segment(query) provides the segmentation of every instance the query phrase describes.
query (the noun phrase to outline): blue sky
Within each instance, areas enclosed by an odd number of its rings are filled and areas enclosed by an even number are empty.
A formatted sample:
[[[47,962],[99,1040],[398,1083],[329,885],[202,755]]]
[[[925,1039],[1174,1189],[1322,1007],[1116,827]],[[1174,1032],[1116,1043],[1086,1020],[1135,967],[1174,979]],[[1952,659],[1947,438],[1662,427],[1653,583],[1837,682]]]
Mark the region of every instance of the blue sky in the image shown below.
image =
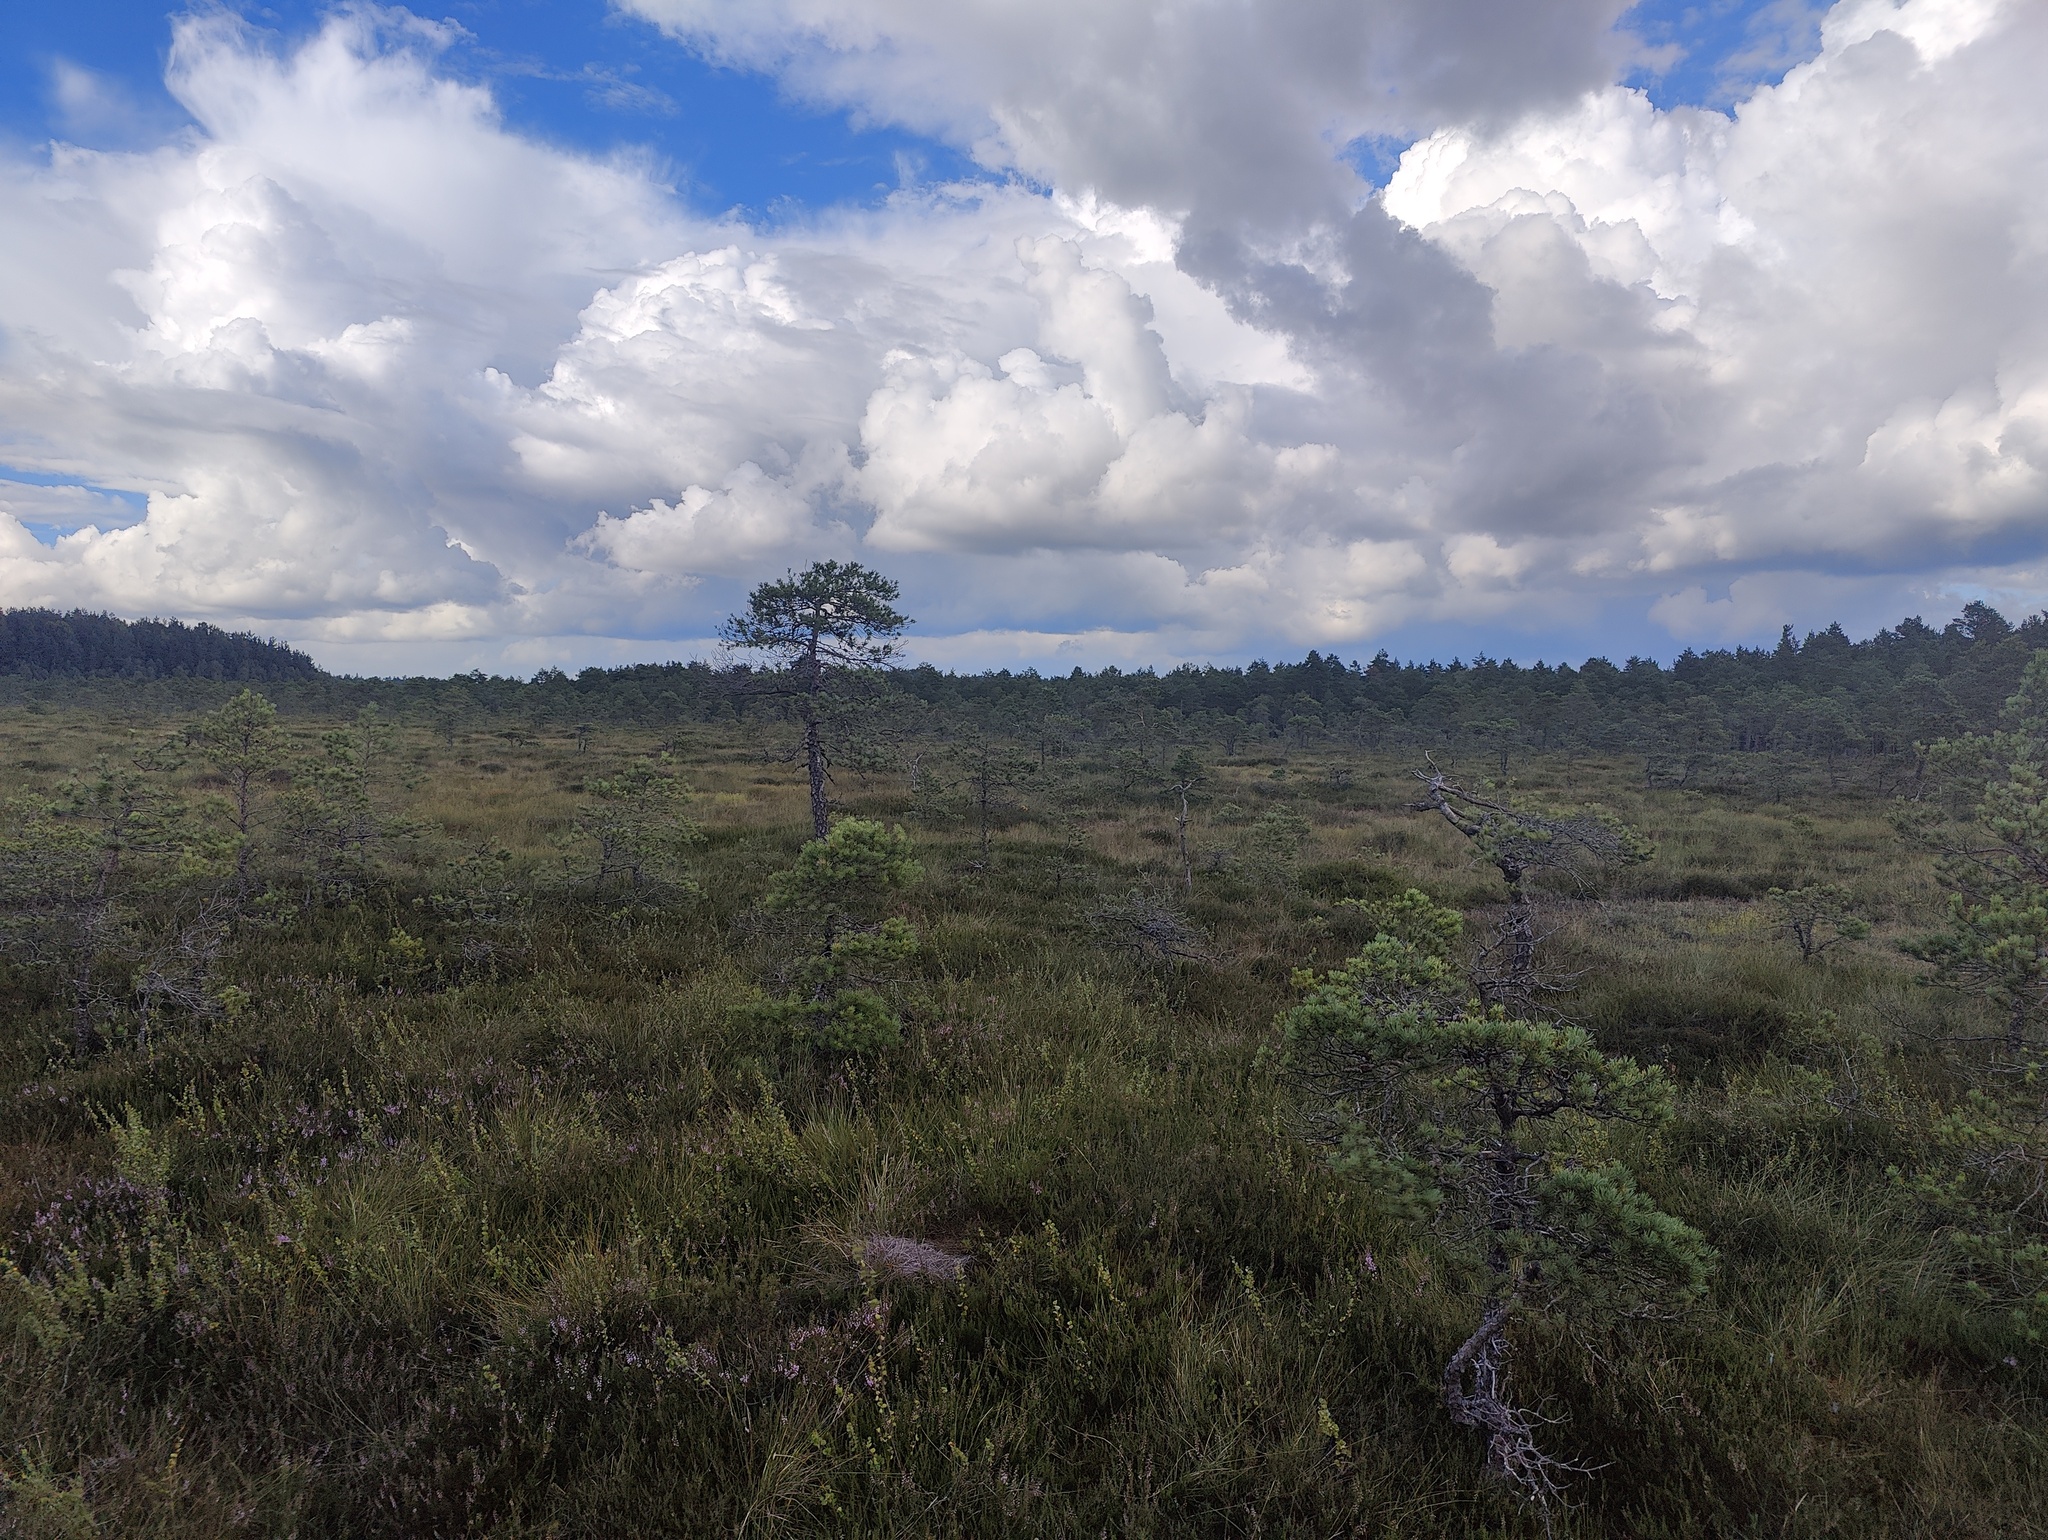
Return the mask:
[[[1726,111],[1760,84],[1777,84],[1787,70],[1814,57],[1819,50],[1819,22],[1827,7],[1812,0],[1647,0],[1629,12],[1623,23],[1660,54],[1656,62],[1630,73],[1628,83],[1643,87],[1659,107],[1682,105],[1707,106]]]
[[[422,16],[456,22],[468,37],[443,58],[450,71],[489,84],[511,127],[559,144],[600,154],[621,146],[646,147],[658,156],[683,195],[704,212],[738,211],[757,224],[839,203],[872,203],[905,180],[949,180],[978,174],[955,146],[793,101],[774,80],[759,73],[711,65],[649,24],[600,0],[446,0],[415,7]],[[157,0],[75,0],[66,4],[16,4],[0,10],[0,131],[27,141],[60,138],[99,148],[137,148],[189,126],[190,120],[162,83],[173,8]],[[1816,51],[1818,7],[1805,0],[1644,0],[1621,23],[1659,53],[1628,76],[1659,104],[1727,107],[1759,82],[1773,82]],[[305,0],[229,5],[283,48],[310,33],[333,6]],[[1356,159],[1370,180],[1383,183],[1404,144],[1377,136],[1358,145]],[[90,71],[104,91],[83,102],[74,70]]]
[[[630,145],[651,149],[692,204],[711,213],[737,209],[754,222],[773,221],[794,209],[873,201],[903,180],[971,175],[971,162],[950,147],[885,126],[855,127],[848,114],[807,110],[785,99],[774,81],[759,74],[709,65],[643,20],[620,14],[602,0],[458,0],[415,7],[423,17],[456,22],[469,35],[443,58],[450,72],[490,85],[511,127],[549,141],[595,154]],[[7,6],[0,16],[0,131],[31,140],[56,137],[105,148],[132,148],[188,125],[190,120],[162,84],[171,13],[188,9],[154,0],[77,0],[67,4]],[[229,6],[286,48],[315,29],[331,5],[285,0]],[[62,82],[65,65],[92,71],[113,89],[100,111],[67,109]]]
[[[2031,0],[1839,0],[1741,0],[1518,0],[1238,0],[1227,7],[1119,0],[481,0],[346,9],[297,0],[186,10],[129,0],[0,9],[0,581],[0,604],[65,604],[253,625],[354,670],[600,663],[694,651],[749,583],[826,554],[897,571],[933,662],[1050,666],[1326,654],[1661,655],[1841,622],[1858,631],[1983,595],[2016,612],[2048,599],[2048,228],[2048,9]]]

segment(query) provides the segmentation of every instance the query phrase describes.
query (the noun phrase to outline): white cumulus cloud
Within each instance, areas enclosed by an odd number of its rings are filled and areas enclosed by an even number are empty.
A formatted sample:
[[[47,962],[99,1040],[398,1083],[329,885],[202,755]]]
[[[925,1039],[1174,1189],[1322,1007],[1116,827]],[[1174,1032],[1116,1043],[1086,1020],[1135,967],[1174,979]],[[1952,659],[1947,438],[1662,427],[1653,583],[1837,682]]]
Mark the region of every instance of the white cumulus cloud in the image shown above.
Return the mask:
[[[146,149],[0,149],[0,514],[0,603],[81,604],[260,624],[359,667],[614,659],[706,636],[748,583],[824,554],[900,572],[928,655],[954,662],[1229,655],[1270,646],[1365,647],[1462,624],[1476,637],[1723,640],[1986,592],[2038,603],[2048,551],[2048,10],[2027,0],[1843,0],[1824,17],[1819,54],[1723,113],[1655,106],[1615,81],[1634,56],[1617,0],[1186,6],[1107,0],[1026,10],[989,0],[629,0],[682,47],[777,76],[791,94],[951,139],[997,175],[760,229],[691,211],[646,157],[574,155],[508,128],[489,93],[442,68],[450,28],[397,9],[345,8],[290,50],[214,10],[177,20],[167,82],[195,124]],[[1407,145],[1383,193],[1360,180],[1346,145],[1366,133]]]

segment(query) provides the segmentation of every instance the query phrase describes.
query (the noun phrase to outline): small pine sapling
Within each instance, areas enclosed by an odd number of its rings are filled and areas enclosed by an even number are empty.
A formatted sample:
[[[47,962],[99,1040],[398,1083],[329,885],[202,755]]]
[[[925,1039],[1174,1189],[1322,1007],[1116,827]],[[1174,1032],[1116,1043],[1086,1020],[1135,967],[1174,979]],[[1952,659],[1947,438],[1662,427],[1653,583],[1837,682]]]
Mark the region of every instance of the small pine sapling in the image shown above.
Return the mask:
[[[366,706],[349,726],[322,734],[320,754],[294,765],[291,786],[282,800],[285,843],[298,853],[305,866],[305,905],[309,909],[324,898],[346,902],[361,896],[377,878],[380,851],[420,837],[425,825],[394,810],[399,791],[410,790],[415,781],[399,762],[400,734],[373,706]]]
[[[1793,942],[1803,963],[1810,963],[1840,944],[1868,939],[1871,925],[1857,913],[1854,897],[1846,887],[1836,884],[1816,883],[1789,890],[1772,887],[1766,895],[1774,910],[1774,931]]]
[[[1291,890],[1297,877],[1302,853],[1312,833],[1308,820],[1293,807],[1280,806],[1267,809],[1245,828],[1238,841],[1238,855],[1247,875],[1259,886],[1284,891]]]
[[[1052,892],[1057,895],[1065,891],[1070,881],[1078,884],[1086,872],[1088,859],[1093,849],[1093,814],[1084,797],[1080,777],[1069,767],[1048,772],[1049,783],[1040,802],[1039,822],[1049,837],[1044,848],[1052,878]]]
[[[903,918],[882,913],[891,896],[923,875],[904,830],[869,820],[842,819],[824,839],[807,841],[794,865],[774,876],[766,908],[791,920],[804,937],[805,950],[782,970],[785,993],[762,1006],[767,1019],[788,1028],[803,1045],[841,1053],[870,1053],[897,1045],[902,1037],[901,1020],[887,993],[918,944],[915,931]]]
[[[13,961],[47,977],[68,1001],[74,1050],[83,1055],[104,1042],[98,1026],[104,1018],[123,1022],[138,1043],[147,1043],[160,1019],[172,1013],[206,1017],[219,1009],[209,984],[225,942],[231,909],[220,884],[231,860],[231,841],[201,827],[167,783],[165,772],[176,767],[161,749],[120,761],[104,758],[52,798],[29,799],[10,805],[0,829],[0,929]]]
[[[658,759],[639,761],[612,776],[586,781],[587,801],[577,806],[571,826],[575,836],[590,847],[595,864],[587,879],[593,888],[601,890],[618,879],[635,891],[653,887],[688,895],[696,890],[687,862],[687,850],[702,839],[701,828],[687,816],[695,793],[666,755]]]
[[[119,930],[111,887],[118,865],[109,860],[95,831],[62,816],[62,805],[49,797],[11,801],[0,821],[0,937],[11,965],[48,977],[70,1001],[74,1050],[83,1055],[98,1041],[93,1022],[96,969]]]
[[[952,755],[976,823],[978,856],[973,869],[985,870],[990,863],[992,830],[996,819],[1008,809],[1008,794],[1029,781],[1036,771],[1033,762],[986,728],[972,727],[963,736]]]
[[[1333,1164],[1370,1187],[1394,1215],[1433,1222],[1441,1238],[1485,1280],[1480,1321],[1444,1367],[1441,1393],[1454,1420],[1486,1436],[1488,1469],[1541,1505],[1558,1497],[1571,1466],[1543,1451],[1536,1438],[1541,1417],[1510,1399],[1510,1327],[1517,1314],[1546,1311],[1613,1320],[1682,1305],[1702,1294],[1714,1254],[1697,1233],[1638,1191],[1631,1171],[1615,1161],[1581,1165],[1570,1149],[1603,1124],[1660,1125],[1671,1115],[1671,1089],[1659,1070],[1602,1053],[1581,1029],[1522,1020],[1478,1005],[1450,955],[1462,930],[1461,917],[1412,889],[1377,912],[1378,933],[1360,954],[1326,976],[1305,975],[1307,997],[1282,1017],[1287,1063],[1303,1096],[1308,1131],[1333,1149]]]
[[[288,770],[289,745],[271,701],[247,688],[186,730],[186,740],[221,780],[224,790],[211,809],[235,834],[235,879],[244,886],[250,881],[260,816],[273,777]]]
[[[434,893],[414,902],[456,933],[461,961],[466,968],[493,972],[499,964],[523,952],[529,940],[532,905],[531,891],[516,869],[512,851],[486,840],[445,864]]]

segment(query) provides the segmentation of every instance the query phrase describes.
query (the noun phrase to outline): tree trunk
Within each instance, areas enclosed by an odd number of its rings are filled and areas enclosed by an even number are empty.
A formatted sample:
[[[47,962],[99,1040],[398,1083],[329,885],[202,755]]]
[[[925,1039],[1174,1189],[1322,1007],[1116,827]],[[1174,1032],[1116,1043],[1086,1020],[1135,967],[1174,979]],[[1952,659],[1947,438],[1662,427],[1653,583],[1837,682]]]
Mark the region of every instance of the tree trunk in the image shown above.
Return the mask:
[[[814,833],[816,840],[825,840],[829,833],[829,805],[826,793],[826,763],[820,727],[820,699],[824,688],[823,663],[819,655],[821,635],[814,629],[810,634],[805,657],[807,693],[804,698],[805,714],[805,747]]]
[[[1194,886],[1192,864],[1187,841],[1187,827],[1189,820],[1189,806],[1187,789],[1184,785],[1180,790],[1180,804],[1176,825],[1179,853],[1184,869],[1186,890],[1192,896]]]
[[[1578,1469],[1547,1456],[1535,1441],[1537,1418],[1507,1401],[1509,1344],[1506,1331],[1512,1300],[1504,1295],[1490,1303],[1480,1323],[1448,1362],[1441,1387],[1445,1403],[1455,1423],[1480,1429],[1487,1437],[1487,1473],[1514,1485],[1544,1510],[1547,1529],[1549,1504],[1564,1495],[1560,1478]]]
[[[235,801],[234,823],[238,836],[235,864],[237,884],[246,884],[251,860],[250,835],[254,796],[254,771],[245,767],[238,774],[233,782]]]
[[[1480,1429],[1488,1436],[1488,1470],[1505,1476],[1503,1457],[1515,1431],[1512,1409],[1505,1404],[1508,1346],[1505,1330],[1512,1302],[1504,1296],[1490,1303],[1480,1323],[1445,1365],[1441,1395],[1455,1423]]]
[[[805,724],[805,746],[812,816],[815,838],[825,840],[829,832],[829,806],[826,793],[826,767],[817,712],[814,698],[807,712]]]
[[[1501,1003],[1517,1007],[1526,1006],[1535,994],[1537,979],[1535,956],[1537,944],[1534,909],[1524,886],[1524,872],[1516,869],[1502,872],[1508,879],[1509,901],[1502,928],[1508,954],[1506,968],[1499,981],[1498,996]]]

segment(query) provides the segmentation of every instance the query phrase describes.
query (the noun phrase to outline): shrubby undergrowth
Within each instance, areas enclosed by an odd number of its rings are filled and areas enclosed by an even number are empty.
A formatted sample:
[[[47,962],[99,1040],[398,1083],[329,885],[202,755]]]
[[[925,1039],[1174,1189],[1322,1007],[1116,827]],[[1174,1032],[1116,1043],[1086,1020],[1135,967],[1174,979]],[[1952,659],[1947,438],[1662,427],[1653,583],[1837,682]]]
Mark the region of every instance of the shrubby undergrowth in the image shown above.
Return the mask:
[[[1440,735],[1438,766],[1498,805],[1631,830],[1642,858],[1505,885],[1491,844],[1415,807],[1417,753],[1283,730],[1232,745],[1167,709],[1106,729],[937,704],[927,716],[833,720],[837,822],[815,841],[803,738],[758,699],[738,717],[599,722],[390,696],[269,713],[231,690],[182,704],[148,680],[0,709],[7,820],[0,836],[0,1527],[26,1535],[1211,1534],[2006,1535],[2038,1532],[2046,1490],[2034,965],[2017,956],[2040,735],[2022,705],[1994,744],[1931,755],[1911,797],[1809,754],[1679,781],[1619,752],[1512,753]],[[1472,973],[1500,928],[1538,941],[1544,988],[1485,1005]],[[1546,1506],[1502,1483],[1499,1412],[1511,1413],[1555,1488]],[[1973,828],[2005,842],[1981,889],[1960,885]]]

